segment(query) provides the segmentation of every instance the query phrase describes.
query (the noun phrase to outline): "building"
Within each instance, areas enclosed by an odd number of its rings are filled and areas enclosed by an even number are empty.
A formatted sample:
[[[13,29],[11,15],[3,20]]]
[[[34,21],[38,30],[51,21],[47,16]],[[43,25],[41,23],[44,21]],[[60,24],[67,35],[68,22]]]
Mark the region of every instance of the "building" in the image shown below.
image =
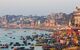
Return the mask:
[[[45,20],[44,25],[46,27],[52,27],[50,28],[55,27],[55,20],[51,18],[49,18]]]
[[[75,27],[80,27],[80,8],[78,7],[76,7],[76,9],[73,13],[72,21],[72,25]]]

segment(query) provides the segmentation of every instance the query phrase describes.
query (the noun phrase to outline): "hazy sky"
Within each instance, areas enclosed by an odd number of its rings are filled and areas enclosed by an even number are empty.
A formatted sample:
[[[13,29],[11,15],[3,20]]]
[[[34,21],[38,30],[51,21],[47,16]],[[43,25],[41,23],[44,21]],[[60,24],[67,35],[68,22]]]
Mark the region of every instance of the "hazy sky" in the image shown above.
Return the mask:
[[[80,4],[80,1],[78,0],[0,0],[0,15],[4,15],[8,14],[13,15],[13,14],[18,15],[32,15],[30,14],[35,15],[46,15],[53,12],[61,12],[70,13],[75,9],[76,5],[80,6],[79,2]]]

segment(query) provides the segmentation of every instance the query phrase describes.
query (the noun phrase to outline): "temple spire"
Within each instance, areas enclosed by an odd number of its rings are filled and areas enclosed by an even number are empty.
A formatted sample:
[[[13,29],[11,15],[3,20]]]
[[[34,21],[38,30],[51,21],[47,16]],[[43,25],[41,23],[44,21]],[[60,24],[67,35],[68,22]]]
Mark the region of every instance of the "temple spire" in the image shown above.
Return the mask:
[[[80,7],[76,6],[76,9],[79,10],[80,10]]]

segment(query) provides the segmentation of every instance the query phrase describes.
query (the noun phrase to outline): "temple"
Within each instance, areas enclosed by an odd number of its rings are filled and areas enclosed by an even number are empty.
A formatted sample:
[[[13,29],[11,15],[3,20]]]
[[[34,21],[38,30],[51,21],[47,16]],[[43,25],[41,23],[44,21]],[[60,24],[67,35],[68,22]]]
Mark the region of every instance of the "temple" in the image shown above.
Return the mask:
[[[80,27],[80,7],[76,7],[76,9],[73,13],[72,23],[74,27]]]

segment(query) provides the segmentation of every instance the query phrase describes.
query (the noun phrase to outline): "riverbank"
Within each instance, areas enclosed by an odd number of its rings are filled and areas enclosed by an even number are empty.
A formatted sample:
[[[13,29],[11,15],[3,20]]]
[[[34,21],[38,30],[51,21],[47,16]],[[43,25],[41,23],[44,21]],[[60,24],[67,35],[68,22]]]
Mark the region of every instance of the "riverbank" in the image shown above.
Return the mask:
[[[10,29],[27,29],[36,30],[40,30],[52,32],[55,32],[57,30],[50,29],[46,29],[34,28],[0,28],[1,29],[9,30]]]

